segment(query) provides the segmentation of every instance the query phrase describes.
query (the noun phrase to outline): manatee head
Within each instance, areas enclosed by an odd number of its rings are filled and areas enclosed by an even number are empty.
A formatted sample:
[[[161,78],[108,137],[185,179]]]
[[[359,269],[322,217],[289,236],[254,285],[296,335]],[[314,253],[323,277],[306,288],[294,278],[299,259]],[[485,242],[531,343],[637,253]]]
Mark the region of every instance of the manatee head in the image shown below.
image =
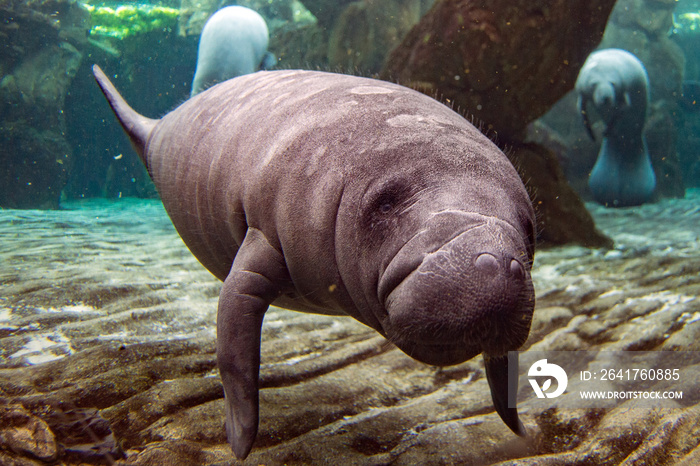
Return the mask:
[[[382,275],[379,284],[379,297],[384,302],[387,312],[384,327],[392,342],[409,355],[424,362],[437,365],[447,365],[459,363],[483,352],[491,356],[500,356],[521,346],[528,336],[535,300],[530,274],[530,260],[525,242],[519,231],[506,222],[496,218],[467,212],[448,211],[434,214],[425,227],[403,246],[391,261]]]
[[[425,168],[419,159],[408,165],[399,163],[364,189],[357,206],[354,240],[356,247],[352,259],[363,272],[361,290],[374,315],[363,320],[371,323],[393,343],[414,359],[434,365],[448,365],[460,363],[482,353],[496,357],[519,348],[528,336],[535,300],[530,273],[534,250],[534,216],[529,198],[518,176],[501,152],[495,163],[470,171],[448,162]]]

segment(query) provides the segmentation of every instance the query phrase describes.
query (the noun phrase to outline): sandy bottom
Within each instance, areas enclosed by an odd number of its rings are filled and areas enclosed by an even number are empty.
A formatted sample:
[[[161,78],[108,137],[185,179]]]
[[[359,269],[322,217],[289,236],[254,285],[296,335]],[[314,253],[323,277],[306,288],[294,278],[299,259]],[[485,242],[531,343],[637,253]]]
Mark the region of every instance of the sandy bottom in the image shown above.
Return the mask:
[[[514,440],[492,411],[479,359],[442,371],[409,360],[372,331],[351,319],[308,315],[272,308],[265,319],[262,356],[261,432],[252,459],[261,463],[322,464],[329,458],[344,458],[354,464],[478,464],[529,458],[530,464],[573,464],[580,460],[609,465],[636,458],[666,464],[698,456],[697,419],[700,400],[700,369],[686,363],[682,384],[692,395],[671,404],[668,412],[644,410],[630,417],[613,410],[544,414],[531,399],[520,404],[521,417],[538,440],[526,446]],[[108,419],[118,439],[126,431],[123,452],[132,464],[159,464],[148,459],[149,445],[180,439],[191,443],[200,456],[191,464],[233,460],[223,438],[220,384],[212,360],[219,281],[206,271],[186,249],[158,201],[125,199],[117,201],[93,200],[66,203],[62,211],[0,211],[0,392],[6,403],[20,403],[38,417],[41,403],[27,401],[29,396],[49,398],[67,387],[36,382],[38,374],[54,366],[66,374],[82,354],[103,354],[101,348],[139,348],[153,344],[177,346],[193,345],[208,357],[206,365],[187,376],[212,380],[211,433],[191,434],[171,421],[159,424],[169,412],[154,414],[137,427],[126,425],[118,413],[129,400],[176,376],[155,374],[139,391],[120,393],[102,404],[84,400],[76,406],[95,406]],[[532,350],[638,350],[700,351],[700,191],[690,190],[685,199],[615,210],[589,204],[599,229],[615,240],[614,250],[600,250],[571,246],[537,251],[533,276],[538,302],[528,348]],[[325,394],[314,412],[290,409],[296,400],[308,404],[316,389]],[[625,430],[635,432],[626,442],[600,446]],[[479,448],[451,450],[460,440],[474,442]],[[470,437],[478,425],[486,425],[484,437]],[[348,393],[326,394],[340,384]],[[196,403],[188,401],[187,416],[203,416],[191,412]],[[184,458],[183,453],[171,448],[172,458]]]

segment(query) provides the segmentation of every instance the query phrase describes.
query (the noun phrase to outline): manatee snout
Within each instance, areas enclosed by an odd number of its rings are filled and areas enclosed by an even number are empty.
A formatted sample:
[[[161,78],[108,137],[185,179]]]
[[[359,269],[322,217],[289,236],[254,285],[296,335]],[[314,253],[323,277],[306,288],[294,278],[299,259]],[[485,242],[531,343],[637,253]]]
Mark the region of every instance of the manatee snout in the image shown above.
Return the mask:
[[[482,352],[490,356],[501,356],[520,347],[528,336],[535,300],[530,274],[530,264],[522,236],[512,226],[495,219],[484,219],[480,224],[472,225],[432,252],[420,252],[411,241],[404,246],[385,273],[385,284],[392,281],[397,285],[386,294],[385,304],[387,311],[385,329],[392,342],[415,358],[434,365],[448,365],[460,363]],[[413,243],[426,242],[414,237]],[[394,263],[410,264],[402,268]],[[438,346],[443,351],[434,351]]]
[[[604,82],[596,84],[593,94],[593,101],[596,108],[605,122],[608,124],[614,112],[616,104],[615,89],[612,83],[608,82]]]

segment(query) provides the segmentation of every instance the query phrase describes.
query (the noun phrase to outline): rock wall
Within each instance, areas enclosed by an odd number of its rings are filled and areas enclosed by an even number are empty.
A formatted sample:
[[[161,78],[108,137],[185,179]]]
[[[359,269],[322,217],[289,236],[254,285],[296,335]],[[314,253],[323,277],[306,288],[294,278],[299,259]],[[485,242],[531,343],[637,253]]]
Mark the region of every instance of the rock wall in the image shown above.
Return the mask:
[[[214,12],[220,8],[221,0],[181,0],[181,13],[178,22],[178,34],[183,37],[190,36],[199,36],[207,20]]]
[[[58,208],[60,196],[74,162],[72,149],[66,138],[65,98],[84,56],[79,50],[85,41],[78,31],[85,28],[87,15],[74,0],[31,0],[27,1],[4,1],[0,3],[0,48],[3,54],[0,64],[0,137],[4,142],[0,156],[0,206],[19,208],[31,207]]]
[[[97,38],[89,35],[92,25],[90,10],[75,0],[0,0],[0,45],[3,51],[0,61],[0,135],[5,143],[0,154],[0,207],[21,208],[58,208],[62,196],[75,197],[86,196],[153,195],[154,191],[146,173],[104,104],[104,100],[95,86],[91,74],[91,65],[96,62],[116,76],[116,80],[138,109],[151,115],[162,114],[184,98],[188,93],[175,91],[188,88],[196,56],[196,41],[190,40],[191,53],[183,53],[188,40],[178,40],[174,33],[162,27],[137,38],[131,36],[124,39]],[[181,69],[188,78],[165,81],[176,76]],[[192,56],[192,63],[186,62],[183,68],[182,56]]]
[[[283,27],[277,30],[271,40],[271,47],[277,54],[282,68],[312,68],[365,76],[375,75],[379,72],[390,51],[397,46],[405,35],[420,19],[435,0],[347,0],[334,2],[323,0],[307,0],[302,3],[316,17],[316,23],[293,29]]]

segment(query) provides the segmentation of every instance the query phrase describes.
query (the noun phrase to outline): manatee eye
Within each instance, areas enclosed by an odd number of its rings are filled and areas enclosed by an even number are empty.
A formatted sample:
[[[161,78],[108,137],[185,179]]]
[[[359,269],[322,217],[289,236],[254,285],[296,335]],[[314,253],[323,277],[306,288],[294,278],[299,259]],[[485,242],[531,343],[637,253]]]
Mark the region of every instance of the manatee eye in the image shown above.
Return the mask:
[[[378,206],[377,211],[381,214],[385,215],[390,213],[394,208],[396,204],[396,198],[392,195],[386,194],[381,196],[378,202]]]
[[[385,216],[392,213],[399,207],[403,205],[410,196],[412,190],[410,185],[398,180],[384,186],[374,195],[369,205],[369,210],[372,215],[376,215]]]
[[[412,190],[410,184],[405,183],[401,180],[395,180],[395,181],[385,184],[368,196],[365,206],[363,215],[369,227],[373,229],[382,226],[387,227],[395,221],[393,214],[405,206],[407,201],[411,196]]]

